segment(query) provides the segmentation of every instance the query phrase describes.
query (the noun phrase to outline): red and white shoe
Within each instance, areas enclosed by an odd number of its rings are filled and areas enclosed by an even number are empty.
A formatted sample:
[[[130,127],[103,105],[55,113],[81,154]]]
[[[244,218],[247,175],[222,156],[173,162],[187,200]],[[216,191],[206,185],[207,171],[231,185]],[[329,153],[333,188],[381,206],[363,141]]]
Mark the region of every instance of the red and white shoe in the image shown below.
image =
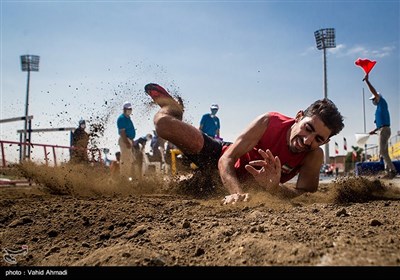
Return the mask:
[[[173,115],[179,116],[180,120],[182,118],[183,108],[183,103],[182,99],[178,96],[178,101],[173,98],[164,88],[157,84],[153,83],[148,83],[150,84],[145,85],[144,89],[145,91],[154,101],[156,103],[161,107],[163,107],[167,106],[174,112]]]

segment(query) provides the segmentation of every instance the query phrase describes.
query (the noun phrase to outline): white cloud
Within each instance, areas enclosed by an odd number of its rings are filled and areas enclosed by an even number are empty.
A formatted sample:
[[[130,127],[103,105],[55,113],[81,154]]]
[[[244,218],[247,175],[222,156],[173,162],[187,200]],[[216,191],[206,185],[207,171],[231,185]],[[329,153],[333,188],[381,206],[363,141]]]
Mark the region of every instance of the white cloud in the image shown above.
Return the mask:
[[[375,50],[373,49],[368,49],[367,47],[358,45],[359,46],[354,46],[349,48],[344,44],[339,44],[334,48],[330,48],[327,50],[329,54],[337,56],[353,56],[375,58],[380,58],[389,56],[395,51],[396,47],[394,46],[385,46]],[[309,47],[300,55],[305,56],[315,51],[317,47]]]
[[[328,52],[332,54],[341,55],[342,55],[342,51],[347,47],[343,44],[340,44],[335,47],[337,48],[332,48],[328,49]]]
[[[391,54],[395,49],[395,47],[393,46],[387,46],[382,48],[378,50],[372,50],[371,53],[373,56],[381,58],[384,57],[391,55]]]
[[[356,46],[346,50],[348,51],[344,54],[350,56],[369,57],[381,58],[383,57],[390,56],[395,49],[395,47],[393,46],[386,46],[376,50],[365,48],[367,47],[361,46]]]
[[[344,55],[351,56],[368,57],[369,57],[370,51],[368,51],[365,47],[361,46],[356,46],[347,50],[346,54]]]
[[[300,54],[301,56],[305,56],[316,51],[318,49],[314,46],[311,46],[309,47]]]

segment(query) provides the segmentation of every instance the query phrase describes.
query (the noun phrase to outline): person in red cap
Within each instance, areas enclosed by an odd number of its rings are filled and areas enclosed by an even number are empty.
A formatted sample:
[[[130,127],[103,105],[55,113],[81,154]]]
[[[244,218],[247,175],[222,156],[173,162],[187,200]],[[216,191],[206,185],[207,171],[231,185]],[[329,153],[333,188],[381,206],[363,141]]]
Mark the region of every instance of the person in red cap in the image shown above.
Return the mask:
[[[329,142],[331,137],[339,133],[344,127],[342,116],[333,102],[327,98],[315,101],[305,110],[300,110],[294,118],[275,112],[264,113],[252,121],[233,143],[224,142],[206,135],[196,127],[182,121],[183,108],[181,104],[172,98],[168,92],[158,84],[151,83],[145,86],[145,92],[162,108],[154,115],[154,125],[159,136],[176,145],[181,152],[201,170],[207,170],[204,177],[213,178],[207,175],[217,171],[221,182],[229,193],[222,201],[223,204],[231,204],[250,199],[247,188],[257,186],[274,195],[289,198],[295,197],[307,192],[314,192],[318,189],[320,168],[323,162],[324,154],[320,146]],[[283,184],[298,174],[297,182],[295,186]]]
[[[397,171],[389,155],[388,146],[389,139],[391,135],[390,120],[390,114],[388,109],[388,105],[386,101],[381,94],[379,94],[369,81],[369,76],[367,73],[362,81],[365,81],[372,95],[369,99],[372,100],[372,104],[376,106],[375,117],[375,121],[376,128],[369,132],[370,135],[378,133],[379,137],[379,154],[383,159],[384,163],[385,175],[381,178],[388,179],[393,179],[397,175]]]

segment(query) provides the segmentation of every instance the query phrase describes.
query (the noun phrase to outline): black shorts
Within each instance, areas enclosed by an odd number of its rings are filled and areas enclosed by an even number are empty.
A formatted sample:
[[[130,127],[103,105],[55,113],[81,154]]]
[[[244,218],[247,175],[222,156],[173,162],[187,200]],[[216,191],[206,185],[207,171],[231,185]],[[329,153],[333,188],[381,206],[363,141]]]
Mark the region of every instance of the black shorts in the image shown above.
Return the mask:
[[[199,154],[185,154],[186,157],[194,163],[201,169],[218,169],[218,161],[221,156],[223,146],[228,146],[232,144],[231,142],[226,142],[219,140],[213,138],[203,133],[204,144],[202,149]]]

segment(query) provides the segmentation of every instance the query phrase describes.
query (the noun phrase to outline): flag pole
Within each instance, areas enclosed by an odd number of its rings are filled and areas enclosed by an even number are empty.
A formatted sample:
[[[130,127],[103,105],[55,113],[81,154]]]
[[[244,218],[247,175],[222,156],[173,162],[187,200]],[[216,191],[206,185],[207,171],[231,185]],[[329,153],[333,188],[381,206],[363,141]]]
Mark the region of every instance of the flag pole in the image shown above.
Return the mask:
[[[363,111],[364,127],[364,132],[366,135],[366,125],[365,108],[365,97],[364,88],[362,88],[363,100]],[[367,161],[367,143],[365,143],[364,148],[364,161]]]

